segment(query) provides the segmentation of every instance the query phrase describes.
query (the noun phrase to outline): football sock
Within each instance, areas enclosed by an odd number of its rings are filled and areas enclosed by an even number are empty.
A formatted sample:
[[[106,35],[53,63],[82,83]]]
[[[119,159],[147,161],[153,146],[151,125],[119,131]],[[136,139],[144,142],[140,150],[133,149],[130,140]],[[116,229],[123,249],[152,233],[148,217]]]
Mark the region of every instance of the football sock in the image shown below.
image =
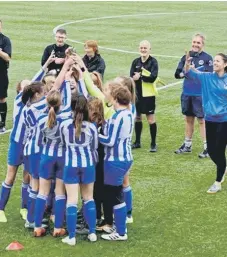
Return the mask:
[[[92,234],[90,233],[95,233],[96,225],[96,208],[94,200],[88,200],[90,201],[85,201],[84,204],[83,208],[84,216],[85,220],[88,225],[89,229],[89,233]]]
[[[0,195],[0,210],[4,210],[7,203],[9,199],[10,195],[11,189],[13,185],[9,185],[4,182],[3,181]]]
[[[130,217],[131,217],[132,209],[132,190],[131,186],[127,186],[129,187],[123,188],[124,200],[126,204],[127,212],[127,216]]]
[[[69,236],[70,239],[74,237],[75,237],[76,233],[77,214],[77,205],[75,204],[67,204],[66,215],[67,229]]]
[[[122,236],[125,235],[126,229],[126,217],[127,215],[126,206],[125,202],[114,206],[114,217],[117,233]]]
[[[62,228],[63,226],[64,221],[64,217],[66,205],[66,196],[64,195],[57,195],[55,198],[55,228]]]

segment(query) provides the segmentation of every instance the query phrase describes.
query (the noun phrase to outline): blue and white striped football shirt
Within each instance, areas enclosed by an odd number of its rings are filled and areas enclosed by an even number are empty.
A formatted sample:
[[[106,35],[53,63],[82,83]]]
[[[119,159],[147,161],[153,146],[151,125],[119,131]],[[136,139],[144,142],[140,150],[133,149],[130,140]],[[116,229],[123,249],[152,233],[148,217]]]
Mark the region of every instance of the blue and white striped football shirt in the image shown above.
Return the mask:
[[[65,165],[72,167],[88,167],[94,165],[94,161],[92,153],[93,150],[98,148],[98,136],[97,127],[93,124],[89,122],[85,121],[82,122],[81,133],[80,137],[76,138],[75,128],[73,119],[71,118],[66,120],[61,123],[61,127],[60,132],[62,139],[66,146]]]
[[[54,127],[53,128],[49,128],[47,127],[48,115],[48,110],[39,117],[38,122],[37,128],[36,135],[35,134],[36,140],[34,141],[38,141],[40,137],[44,136],[42,137],[45,139],[43,143],[43,150],[42,152],[44,155],[58,157],[62,157],[65,151],[63,143],[60,136],[60,124],[65,120],[71,117],[72,114],[71,109],[71,92],[70,85],[69,81],[64,81],[62,86],[61,87],[62,107],[61,105],[60,110],[56,115],[56,122]]]
[[[25,145],[24,150],[24,154],[25,156],[33,154],[38,153],[41,151],[42,143],[42,137],[41,133],[40,136],[36,138],[37,125],[38,125],[37,121],[41,114],[46,110],[47,106],[46,98],[42,97],[39,101],[31,104],[27,103],[23,110],[23,114],[25,123],[28,130],[28,136]]]
[[[105,146],[105,155],[104,159],[107,161],[132,161],[133,159],[131,148],[132,134],[133,134],[134,118],[132,112],[128,109],[124,109],[122,110],[118,110],[111,118],[107,120],[107,122],[104,127],[104,135],[99,134],[99,142]]]

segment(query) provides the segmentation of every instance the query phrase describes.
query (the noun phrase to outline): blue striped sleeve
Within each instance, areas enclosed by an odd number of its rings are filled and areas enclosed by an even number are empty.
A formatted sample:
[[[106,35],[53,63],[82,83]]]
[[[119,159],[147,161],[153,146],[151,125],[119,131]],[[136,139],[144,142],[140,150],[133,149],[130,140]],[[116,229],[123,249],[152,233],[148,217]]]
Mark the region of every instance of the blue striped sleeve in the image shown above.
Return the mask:
[[[114,146],[119,136],[119,134],[123,124],[123,120],[121,116],[122,115],[117,115],[117,117],[116,118],[112,118],[112,121],[110,125],[109,126],[108,131],[106,136],[99,134],[99,140],[101,144],[111,147]]]

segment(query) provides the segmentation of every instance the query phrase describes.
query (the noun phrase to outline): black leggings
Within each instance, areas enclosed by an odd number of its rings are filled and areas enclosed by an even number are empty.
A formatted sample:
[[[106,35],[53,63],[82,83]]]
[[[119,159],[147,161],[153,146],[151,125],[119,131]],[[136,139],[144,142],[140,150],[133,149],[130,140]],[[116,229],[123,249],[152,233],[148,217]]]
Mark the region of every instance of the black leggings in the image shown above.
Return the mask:
[[[104,216],[105,220],[108,225],[112,225],[113,223],[113,207],[124,202],[123,191],[123,187],[122,185],[120,186],[104,185],[104,201],[103,205],[104,209]]]
[[[96,166],[96,180],[94,184],[94,195],[93,193],[95,203],[96,205],[96,211],[97,219],[101,219],[102,213],[102,209],[104,190],[104,147],[100,144],[99,143],[98,151],[99,161]]]
[[[223,123],[217,122],[212,122],[206,121],[206,130],[207,146],[210,157],[217,167],[217,174],[216,181],[220,183],[225,172],[226,166],[226,158],[225,154],[227,142],[227,122],[221,122]]]

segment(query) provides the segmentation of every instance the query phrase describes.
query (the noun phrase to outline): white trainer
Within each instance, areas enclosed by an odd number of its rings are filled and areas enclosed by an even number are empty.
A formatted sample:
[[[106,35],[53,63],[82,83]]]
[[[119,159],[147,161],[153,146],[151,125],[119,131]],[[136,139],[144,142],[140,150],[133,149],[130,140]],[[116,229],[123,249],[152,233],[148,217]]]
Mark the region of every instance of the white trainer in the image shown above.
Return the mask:
[[[2,210],[0,210],[0,223],[6,223],[7,221],[7,217],[6,219],[5,212]]]
[[[218,185],[214,183],[208,190],[207,193],[212,194],[214,194],[218,192],[219,191],[221,191],[221,182],[220,185]]]
[[[97,235],[94,233],[92,233],[88,235],[88,240],[91,242],[96,242],[97,240]]]
[[[117,233],[118,232],[114,232],[110,234],[105,234],[101,235],[101,238],[106,240],[113,241],[124,241],[128,239],[128,237],[126,233],[124,233],[126,234],[122,236]]]
[[[63,237],[62,242],[69,245],[74,246],[76,245],[76,239],[74,236],[73,238],[69,238],[69,236],[68,236],[64,238]]]
[[[131,216],[132,217],[127,217],[126,220],[126,224],[130,224],[133,223],[133,217]]]
[[[33,222],[31,223],[26,220],[24,227],[28,229],[34,229],[35,227],[35,223]],[[43,228],[47,228],[49,226],[46,224],[41,224],[42,229]]]
[[[20,214],[23,220],[26,220],[27,218],[27,209],[25,208],[21,209],[20,210]]]
[[[102,228],[103,231],[109,234],[110,234],[116,231],[116,226],[115,225],[109,226],[111,225],[104,225]]]

